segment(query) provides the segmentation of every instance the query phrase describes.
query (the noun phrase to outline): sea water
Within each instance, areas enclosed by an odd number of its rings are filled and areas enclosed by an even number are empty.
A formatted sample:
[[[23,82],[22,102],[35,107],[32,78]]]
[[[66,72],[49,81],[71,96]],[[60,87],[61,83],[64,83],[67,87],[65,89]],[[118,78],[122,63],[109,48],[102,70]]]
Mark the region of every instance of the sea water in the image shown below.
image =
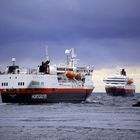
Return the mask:
[[[78,103],[75,104],[71,103],[61,103],[47,104],[27,105],[11,104],[7,104],[0,102],[0,140],[140,140],[140,107],[132,107],[132,105],[136,103],[140,98],[140,94],[137,94],[133,97],[115,97],[109,96],[105,93],[93,93],[87,100],[86,102]]]

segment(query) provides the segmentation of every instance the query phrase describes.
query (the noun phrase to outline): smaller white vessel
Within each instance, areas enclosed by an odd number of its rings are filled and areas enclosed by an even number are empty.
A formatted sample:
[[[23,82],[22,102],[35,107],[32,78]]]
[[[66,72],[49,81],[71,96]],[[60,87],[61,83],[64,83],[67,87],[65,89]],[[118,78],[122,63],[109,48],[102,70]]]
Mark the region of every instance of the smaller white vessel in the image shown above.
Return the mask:
[[[118,73],[112,76],[107,77],[107,79],[103,80],[105,83],[105,88],[106,92],[108,95],[117,96],[133,96],[135,92],[135,86],[132,78],[129,78],[126,74],[125,69],[120,69],[119,72],[116,72]]]

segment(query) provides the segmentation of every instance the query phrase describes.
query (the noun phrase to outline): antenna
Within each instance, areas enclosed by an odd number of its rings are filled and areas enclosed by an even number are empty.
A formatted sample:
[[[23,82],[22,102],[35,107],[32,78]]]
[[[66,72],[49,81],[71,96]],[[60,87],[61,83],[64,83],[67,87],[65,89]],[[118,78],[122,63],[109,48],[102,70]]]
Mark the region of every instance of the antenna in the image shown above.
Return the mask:
[[[46,56],[46,61],[50,61],[50,59],[48,53],[48,46],[46,44],[45,49],[46,54],[45,58]]]
[[[78,59],[76,59],[77,55],[75,53],[75,49],[73,48],[69,49],[66,49],[65,52],[67,59],[67,61],[66,62],[68,66],[70,64],[71,67],[75,67],[77,64]],[[71,53],[71,59],[69,61],[69,57]]]
[[[72,58],[76,58],[75,49],[73,48],[71,48],[71,54]]]
[[[65,54],[67,58],[67,62],[66,62],[68,66],[69,62],[69,59],[70,51],[71,50],[67,49],[65,50]]]

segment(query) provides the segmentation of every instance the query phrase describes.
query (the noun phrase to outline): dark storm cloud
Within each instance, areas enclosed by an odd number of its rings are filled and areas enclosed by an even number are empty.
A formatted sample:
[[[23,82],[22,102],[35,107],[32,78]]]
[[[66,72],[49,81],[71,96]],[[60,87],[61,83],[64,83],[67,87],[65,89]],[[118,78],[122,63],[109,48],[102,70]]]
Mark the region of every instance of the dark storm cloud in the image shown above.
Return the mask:
[[[140,7],[139,9],[140,1],[138,0],[104,0],[61,0],[30,0],[26,1],[18,0],[0,0],[0,36],[1,60],[5,60],[7,55],[13,54],[22,59],[26,54],[26,57],[32,57],[40,51],[42,51],[39,46],[43,46],[47,43],[51,48],[52,46],[52,51],[59,47],[59,50],[61,51],[68,47],[75,47],[78,49],[80,57],[84,57],[85,55],[82,50],[87,51],[91,57],[95,58],[96,62],[101,62],[97,65],[102,65],[105,63],[99,60],[102,58],[110,63],[116,62],[117,63],[122,62],[126,62],[131,64],[138,63],[138,57],[137,52],[140,52],[139,48],[140,42],[139,40],[140,36],[140,14]],[[25,55],[23,57],[15,52],[21,52]],[[130,59],[127,54],[137,56]],[[60,52],[49,52],[59,55],[61,55]],[[29,53],[33,51],[35,53]],[[96,53],[93,51],[97,50]]]
[[[140,30],[137,25],[140,25],[140,19],[139,12],[140,14],[139,6],[140,2],[127,0],[123,1],[117,1],[108,0],[110,1],[90,0],[86,1],[80,0],[71,0],[73,1],[65,0],[59,0],[61,1],[53,0],[32,0],[26,1],[13,0],[9,1],[1,1],[1,19],[1,36],[3,36],[2,41],[9,39],[13,41],[24,40],[29,40],[38,39],[38,40],[47,38],[49,40],[57,40],[55,39],[69,40],[69,38],[79,38],[83,37],[94,38],[102,38],[131,37],[140,36]]]

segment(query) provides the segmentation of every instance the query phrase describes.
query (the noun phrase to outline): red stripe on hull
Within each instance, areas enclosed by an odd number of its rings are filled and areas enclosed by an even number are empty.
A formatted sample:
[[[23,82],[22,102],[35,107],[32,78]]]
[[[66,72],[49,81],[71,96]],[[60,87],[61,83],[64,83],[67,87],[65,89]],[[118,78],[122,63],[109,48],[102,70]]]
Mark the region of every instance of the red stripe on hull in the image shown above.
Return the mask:
[[[16,94],[39,94],[37,93],[44,94],[59,93],[77,93],[82,92],[80,93],[87,92],[91,92],[94,90],[92,89],[71,89],[67,88],[69,89],[65,89],[51,88],[47,88],[45,89],[13,89],[1,90],[1,94],[13,94],[11,93]]]

